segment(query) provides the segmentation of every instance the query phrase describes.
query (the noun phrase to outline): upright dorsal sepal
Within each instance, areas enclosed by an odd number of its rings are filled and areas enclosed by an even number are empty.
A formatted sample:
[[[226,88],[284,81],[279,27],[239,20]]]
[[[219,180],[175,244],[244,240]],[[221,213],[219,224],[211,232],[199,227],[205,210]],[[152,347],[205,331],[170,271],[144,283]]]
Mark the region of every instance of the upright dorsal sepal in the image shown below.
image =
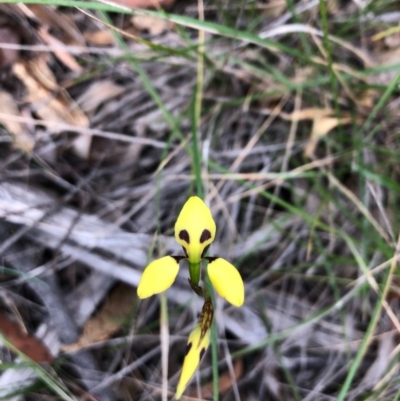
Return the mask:
[[[175,225],[175,236],[176,240],[183,248],[190,264],[199,264],[203,258],[209,245],[214,241],[216,232],[216,225],[210,210],[202,200],[196,196],[191,196],[184,205],[179,215]]]

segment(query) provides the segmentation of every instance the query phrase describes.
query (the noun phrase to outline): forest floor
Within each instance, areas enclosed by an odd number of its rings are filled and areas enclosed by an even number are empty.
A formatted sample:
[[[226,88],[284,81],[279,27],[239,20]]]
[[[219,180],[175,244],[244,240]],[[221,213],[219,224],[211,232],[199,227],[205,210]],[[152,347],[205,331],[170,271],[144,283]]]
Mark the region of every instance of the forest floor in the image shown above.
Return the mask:
[[[239,271],[245,284],[245,302],[237,308],[215,295],[215,324],[211,344],[182,399],[261,401],[400,400],[400,275],[398,267],[400,238],[400,1],[366,0],[163,1],[154,7],[156,0],[97,1],[51,0],[24,1],[8,0],[0,5],[0,335],[0,400],[173,400],[189,336],[202,305],[188,284],[188,270],[184,260],[173,286],[161,295],[139,301],[136,290],[144,268],[158,256],[184,254],[174,238],[174,224],[185,201],[193,194],[205,198],[217,225],[217,234],[208,254],[228,259]]]

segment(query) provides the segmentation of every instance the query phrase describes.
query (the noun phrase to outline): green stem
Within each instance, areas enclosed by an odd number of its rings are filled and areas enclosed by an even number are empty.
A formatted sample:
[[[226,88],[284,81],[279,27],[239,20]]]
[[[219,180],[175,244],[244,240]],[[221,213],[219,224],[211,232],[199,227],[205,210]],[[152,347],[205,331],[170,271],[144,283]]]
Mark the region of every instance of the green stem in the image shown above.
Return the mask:
[[[196,111],[199,107],[198,105],[199,97],[196,95],[199,90],[198,84],[196,88],[193,98],[192,105],[192,139],[192,149],[193,147],[192,156],[193,160],[192,167],[195,178],[196,187],[196,191],[198,196],[203,199],[204,197],[204,192],[201,174],[201,158],[199,146],[199,138],[198,134],[199,124],[198,120],[201,116],[197,116]]]
[[[200,277],[201,265],[200,263],[196,264],[193,264],[189,262],[189,269],[190,279],[194,285],[198,286],[199,285]]]
[[[168,312],[167,297],[164,291],[160,296],[160,325],[161,323],[160,332],[161,351],[162,359],[162,401],[167,401],[168,397],[168,368],[169,334],[169,325]]]
[[[213,387],[213,401],[219,401],[219,382],[218,359],[218,337],[216,321],[216,316],[215,312],[214,312],[212,325],[211,328],[211,341],[212,363]],[[206,291],[212,299],[213,309],[216,310],[215,305],[215,297],[213,288],[207,273],[207,271],[205,268],[205,285]]]

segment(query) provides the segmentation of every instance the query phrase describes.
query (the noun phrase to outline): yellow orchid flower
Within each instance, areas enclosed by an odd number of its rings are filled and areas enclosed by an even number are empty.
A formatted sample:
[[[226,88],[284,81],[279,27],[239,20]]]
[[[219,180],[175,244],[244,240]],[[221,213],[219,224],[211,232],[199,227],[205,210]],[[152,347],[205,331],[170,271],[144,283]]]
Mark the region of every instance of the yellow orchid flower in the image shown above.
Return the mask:
[[[173,283],[179,271],[179,261],[186,258],[189,262],[190,284],[193,290],[200,296],[207,297],[206,291],[199,285],[202,260],[209,260],[207,271],[212,284],[219,295],[235,306],[241,306],[244,301],[244,285],[239,271],[225,259],[205,256],[208,248],[215,238],[216,232],[216,226],[210,210],[198,196],[192,196],[185,203],[177,219],[175,226],[175,239],[183,248],[185,256],[166,256],[152,262],[145,268],[139,284],[137,292],[139,298],[143,299],[167,290]]]
[[[184,360],[181,374],[177,388],[176,399],[180,399],[210,343],[210,330],[213,320],[213,306],[208,289],[199,285],[201,268],[201,261],[208,260],[207,272],[211,282],[218,294],[236,307],[243,305],[244,299],[244,285],[239,272],[232,264],[220,257],[205,257],[208,248],[215,238],[216,232],[216,226],[210,210],[200,198],[193,196],[185,203],[179,215],[175,225],[175,239],[183,248],[185,256],[165,256],[150,263],[145,269],[140,280],[137,291],[139,298],[143,299],[167,290],[173,283],[179,271],[179,263],[181,259],[187,259],[189,263],[190,284],[195,293],[205,298],[205,300],[198,323],[190,335],[187,344],[187,352]]]

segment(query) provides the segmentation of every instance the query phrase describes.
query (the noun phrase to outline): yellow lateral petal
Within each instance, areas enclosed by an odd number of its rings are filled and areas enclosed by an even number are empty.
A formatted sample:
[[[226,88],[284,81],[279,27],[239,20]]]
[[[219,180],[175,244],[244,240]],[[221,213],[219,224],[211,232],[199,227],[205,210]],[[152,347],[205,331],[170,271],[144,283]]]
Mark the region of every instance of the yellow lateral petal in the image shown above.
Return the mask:
[[[212,243],[215,237],[216,230],[216,226],[210,210],[202,200],[198,196],[193,196],[185,203],[179,215],[175,225],[175,236],[176,240],[186,251],[190,263],[197,264],[201,262],[205,248]]]
[[[212,284],[220,296],[224,298],[233,305],[238,307],[242,305],[244,301],[244,284],[239,272],[235,267],[223,258],[217,258],[209,263],[207,268],[208,274]]]
[[[190,335],[188,339],[187,346],[188,350],[184,360],[181,374],[177,388],[176,395],[175,394],[176,399],[180,399],[188,384],[196,370],[198,366],[203,355],[207,349],[210,343],[210,331],[208,330],[203,338],[200,341],[201,333],[201,326],[197,325]]]
[[[165,256],[150,263],[145,269],[140,280],[137,290],[138,297],[142,299],[147,298],[155,294],[161,293],[170,287],[174,281],[179,271],[179,264],[172,256]]]

